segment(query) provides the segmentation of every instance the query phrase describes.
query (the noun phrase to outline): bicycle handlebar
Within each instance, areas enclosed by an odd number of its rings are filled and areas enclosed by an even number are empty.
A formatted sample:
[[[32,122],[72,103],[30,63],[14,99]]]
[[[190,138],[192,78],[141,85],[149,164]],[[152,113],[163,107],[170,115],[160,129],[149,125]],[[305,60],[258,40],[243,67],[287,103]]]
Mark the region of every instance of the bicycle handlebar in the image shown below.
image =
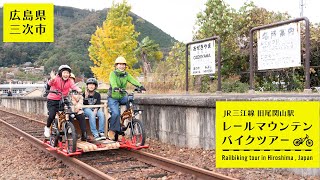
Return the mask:
[[[133,92],[142,93],[142,92],[141,88],[135,88],[133,91]],[[126,89],[121,89],[120,87],[119,91],[120,93],[124,93],[129,94],[127,90],[126,92]]]
[[[71,100],[65,99],[67,96],[65,98],[62,93],[63,92],[61,92],[57,90],[47,90],[44,92],[50,93],[54,93],[58,95],[60,94],[61,96],[61,100],[60,100],[63,104],[66,103],[67,100],[67,104],[64,105],[68,105],[67,106],[69,110],[71,106],[69,103],[70,103],[69,101]],[[74,116],[75,112],[67,111],[66,114],[69,114],[74,115],[70,117],[72,118],[76,117]]]
[[[61,91],[55,90],[46,90],[45,92],[49,93],[53,93],[57,95],[61,95],[61,98],[62,100],[66,98],[68,96],[64,96]]]
[[[55,90],[46,90],[46,93],[54,93],[58,95],[60,95],[58,94],[62,95],[62,92]]]
[[[136,88],[135,87],[134,92],[142,93],[142,92],[141,88]]]

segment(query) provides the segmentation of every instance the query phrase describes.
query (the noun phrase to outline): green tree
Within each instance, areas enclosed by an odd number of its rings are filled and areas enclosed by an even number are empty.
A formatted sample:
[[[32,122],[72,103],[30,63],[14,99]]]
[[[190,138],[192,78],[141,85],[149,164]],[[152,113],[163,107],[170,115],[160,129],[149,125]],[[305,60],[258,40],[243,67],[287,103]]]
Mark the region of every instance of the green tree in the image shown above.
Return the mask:
[[[159,44],[157,44],[147,36],[139,44],[137,51],[136,49],[136,54],[141,58],[143,65],[143,71],[145,78],[151,71],[152,73],[152,65],[154,65],[154,62],[157,61],[161,60],[163,57],[163,55],[161,51],[160,52]]]
[[[127,5],[127,1],[123,1],[122,3],[113,3],[113,4],[107,15],[107,19],[103,23],[102,27],[97,27],[96,31],[91,38],[89,50],[89,54],[90,60],[92,60],[94,64],[91,69],[95,76],[100,80],[106,82],[109,80],[109,76],[110,72],[114,70],[114,63],[115,59],[119,56],[125,57],[127,61],[127,65],[130,67],[137,62],[134,51],[136,48],[138,43],[136,39],[140,33],[135,32],[134,27],[132,23],[132,18],[128,15],[132,6]],[[129,69],[128,71],[134,75],[137,75],[138,71],[137,70]]]
[[[176,42],[169,53],[168,57],[167,57],[166,61],[161,61],[157,66],[155,70],[155,75],[154,79],[160,82],[164,80],[168,82],[172,82],[173,86],[169,87],[171,89],[178,89],[182,90],[185,86],[185,68],[186,70],[185,49],[186,45],[184,43]]]
[[[311,67],[310,72],[311,87],[319,87],[320,85],[320,78],[319,80],[320,74],[320,35],[319,37],[320,31],[320,26],[319,24],[315,24],[310,26],[311,51],[310,64]]]
[[[222,0],[208,0],[205,5],[206,5],[206,9],[204,11],[197,14],[196,26],[198,26],[198,31],[196,31],[194,35],[194,39],[203,39],[208,38],[214,36],[219,36],[221,39],[221,48],[222,65],[222,74],[226,76],[230,75],[235,74],[232,70],[237,70],[240,68],[234,69],[231,68],[232,62],[229,61],[234,60],[235,64],[239,61],[234,56],[240,52],[237,48],[237,44],[235,40],[237,36],[235,32],[235,24],[236,14],[235,10],[231,8]],[[194,76],[195,80],[193,84],[199,87],[202,92],[206,92],[205,87],[200,87],[203,85],[207,87],[210,79],[205,74],[200,76]]]
[[[288,19],[289,15],[285,13],[278,13],[270,12],[263,8],[259,8],[252,3],[245,3],[238,12],[232,8],[222,0],[208,0],[206,4],[206,9],[202,12],[198,13],[197,17],[196,26],[198,26],[198,31],[195,32],[194,39],[202,39],[210,37],[214,35],[220,36],[222,43],[222,74],[225,79],[231,76],[236,76],[242,82],[248,82],[249,68],[249,33],[252,28],[259,26],[281,21]],[[256,44],[254,44],[254,48],[256,48]],[[255,52],[254,57],[257,56]]]
[[[29,61],[38,67],[44,65],[46,73],[47,74],[52,70],[58,67],[60,62],[72,66],[74,65],[80,68],[80,74],[84,74],[87,77],[92,77],[93,75],[90,67],[94,65],[89,56],[88,47],[91,45],[90,40],[95,31],[97,26],[102,26],[102,23],[106,20],[106,16],[110,9],[106,9],[98,11],[86,10],[68,7],[55,6],[55,16],[54,20],[55,26],[55,43],[2,43],[1,39],[2,37],[2,30],[0,29],[0,66],[10,66],[14,64],[19,65]],[[135,31],[140,32],[141,35],[137,38],[140,42],[144,37],[148,36],[160,45],[160,48],[169,47],[173,44],[174,38],[171,37],[146,20],[138,20],[140,17],[133,13],[129,13],[135,26]],[[75,53],[79,56],[67,55],[71,53]],[[0,17],[2,16],[2,9],[0,6]],[[134,68],[140,68],[137,62]],[[49,58],[56,56],[53,61]],[[0,18],[0,27],[2,23],[2,18]],[[47,63],[48,58],[51,62]],[[62,53],[60,52],[66,50]],[[72,68],[77,71],[77,69]]]

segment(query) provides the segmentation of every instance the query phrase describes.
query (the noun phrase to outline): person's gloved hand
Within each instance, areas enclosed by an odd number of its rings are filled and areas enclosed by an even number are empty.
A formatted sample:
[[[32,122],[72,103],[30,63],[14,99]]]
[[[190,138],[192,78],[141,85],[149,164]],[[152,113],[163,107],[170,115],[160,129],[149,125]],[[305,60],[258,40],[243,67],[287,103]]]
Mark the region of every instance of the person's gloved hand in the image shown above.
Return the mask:
[[[144,86],[141,86],[140,89],[142,93],[145,93],[146,90]]]

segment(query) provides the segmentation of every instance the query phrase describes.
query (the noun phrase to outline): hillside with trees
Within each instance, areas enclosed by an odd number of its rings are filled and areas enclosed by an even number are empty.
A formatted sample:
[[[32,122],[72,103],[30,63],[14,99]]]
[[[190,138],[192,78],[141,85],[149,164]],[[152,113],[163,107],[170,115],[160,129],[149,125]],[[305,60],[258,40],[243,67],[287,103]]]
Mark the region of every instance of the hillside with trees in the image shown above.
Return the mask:
[[[46,73],[56,68],[61,64],[70,64],[72,67],[75,74],[79,76],[83,74],[86,77],[93,76],[90,67],[94,64],[89,59],[88,51],[91,36],[95,31],[97,26],[102,27],[102,22],[106,19],[108,8],[100,11],[85,10],[69,7],[55,6],[54,12],[55,28],[55,43],[2,43],[2,30],[3,28],[0,28],[1,35],[0,48],[0,66],[4,67],[14,65],[20,65],[26,62],[31,62],[38,66],[44,65]],[[157,43],[161,48],[166,49],[170,48],[176,40],[166,33],[149,22],[131,12],[128,14],[132,17],[135,30],[141,34],[136,38],[139,42],[146,37],[149,37]],[[2,27],[2,8],[0,8],[0,23]]]
[[[45,66],[47,72],[61,64],[70,64],[77,76],[83,74],[87,77],[92,75],[91,67],[102,68],[94,74],[102,74],[100,78],[106,80],[107,76],[103,68],[112,66],[111,58],[102,58],[110,52],[93,49],[91,57],[100,57],[90,60],[88,51],[89,45],[98,46],[106,42],[98,40],[96,45],[89,43],[94,33],[102,34],[98,31],[101,27],[105,33],[109,31],[103,28],[103,21],[108,22],[106,15],[109,10],[97,11],[81,10],[68,7],[55,7],[55,43],[6,43],[0,47],[0,66],[6,66],[14,64],[21,64],[28,61]],[[249,85],[249,33],[252,28],[286,20],[293,19],[286,13],[269,11],[252,3],[246,3],[238,10],[232,8],[222,0],[207,0],[205,9],[197,14],[197,18],[193,40],[203,39],[216,35],[220,36],[222,43],[222,92],[247,92]],[[135,58],[131,59],[130,64],[133,70],[138,73],[142,72],[149,77],[145,84],[150,89],[183,91],[185,87],[186,49],[186,44],[177,41],[150,23],[129,11],[128,13],[132,18],[130,23],[134,24],[135,31],[140,33],[130,46],[131,51],[135,50]],[[257,38],[255,33],[254,37],[253,50],[255,80],[254,85],[255,90],[276,91],[303,91],[305,82],[304,66],[258,71],[257,66]],[[310,70],[311,87],[320,87],[320,82],[320,34],[320,24],[310,23],[310,35],[311,45]],[[216,74],[193,76],[189,75],[189,82],[190,90],[197,92],[215,92],[217,88],[217,78]],[[306,61],[305,45],[301,42],[301,65]],[[301,21],[301,41],[304,41],[306,36],[305,23]],[[120,54],[121,50],[114,51],[112,43],[104,46],[107,50]],[[106,40],[121,38],[122,33],[114,33],[117,37],[105,37]],[[113,45],[125,48],[127,46],[121,46],[122,41],[118,41]],[[170,52],[164,52],[164,49],[170,49]]]
[[[194,34],[193,40],[209,38],[214,35],[220,36],[222,43],[221,45],[222,49],[222,90],[225,92],[247,92],[249,85],[249,33],[252,28],[286,20],[293,19],[286,13],[269,11],[263,8],[257,6],[252,2],[246,3],[238,10],[232,8],[222,0],[207,0],[205,10],[198,13],[197,18],[196,25],[198,29]],[[303,91],[305,78],[303,66],[260,71],[257,70],[257,66],[255,66],[255,85],[256,90],[273,91]],[[185,44],[181,43],[175,43],[169,54],[165,62],[160,62],[155,70],[155,78],[158,82],[154,84],[154,88],[161,85],[163,89],[178,90],[183,90],[185,87]],[[320,42],[320,28],[319,24],[310,23],[310,36],[311,44],[310,71],[311,87],[315,87],[320,86],[320,52],[319,48]],[[189,80],[190,90],[198,92],[215,92],[217,88],[217,79],[216,75],[207,75],[191,76],[190,74]],[[305,47],[304,43],[305,35],[305,23],[301,22],[301,63],[304,64],[305,60]],[[253,58],[257,63],[257,39],[255,33],[253,48]]]

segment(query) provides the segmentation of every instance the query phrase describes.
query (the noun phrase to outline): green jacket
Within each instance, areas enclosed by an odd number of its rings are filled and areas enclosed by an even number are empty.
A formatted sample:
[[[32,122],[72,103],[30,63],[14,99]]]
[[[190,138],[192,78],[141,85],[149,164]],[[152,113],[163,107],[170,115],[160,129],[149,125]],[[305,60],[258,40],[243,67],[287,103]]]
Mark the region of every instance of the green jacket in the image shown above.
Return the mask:
[[[123,72],[119,70],[115,70],[110,73],[109,80],[110,85],[109,92],[108,94],[114,99],[120,99],[124,97],[125,95],[125,93],[115,92],[114,90],[115,88],[126,89],[127,83],[128,82],[137,87],[141,87],[142,85],[134,78],[129,74],[127,72]]]

